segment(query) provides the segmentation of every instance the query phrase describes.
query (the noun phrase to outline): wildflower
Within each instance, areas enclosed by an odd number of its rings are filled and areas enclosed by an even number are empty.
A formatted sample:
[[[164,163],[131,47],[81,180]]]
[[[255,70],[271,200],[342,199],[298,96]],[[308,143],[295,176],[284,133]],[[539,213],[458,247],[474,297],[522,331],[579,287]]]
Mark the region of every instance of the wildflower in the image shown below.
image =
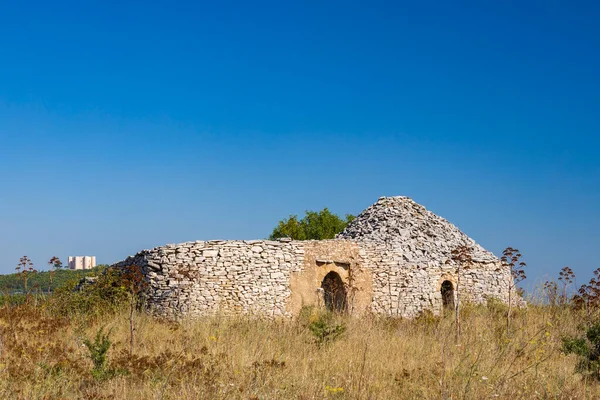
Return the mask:
[[[325,387],[325,394],[326,396],[330,394],[335,395],[336,395],[344,393],[344,391],[343,387],[333,387],[328,385],[326,386]]]

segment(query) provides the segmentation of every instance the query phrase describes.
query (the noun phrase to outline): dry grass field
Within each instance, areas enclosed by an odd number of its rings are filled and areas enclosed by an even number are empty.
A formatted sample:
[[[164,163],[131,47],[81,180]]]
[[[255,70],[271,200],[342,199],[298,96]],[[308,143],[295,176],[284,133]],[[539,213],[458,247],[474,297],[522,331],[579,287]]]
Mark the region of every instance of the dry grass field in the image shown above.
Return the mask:
[[[272,321],[249,317],[214,317],[176,322],[159,320],[137,311],[132,315],[135,326],[133,349],[130,342],[130,315],[126,308],[102,314],[61,312],[51,300],[19,305],[4,304],[0,311],[0,399],[375,399],[600,399],[600,387],[594,379],[575,373],[577,357],[562,353],[562,337],[576,335],[589,316],[568,306],[530,306],[515,312],[510,331],[506,329],[505,309],[501,305],[475,306],[465,305],[462,310],[462,336],[456,343],[453,317],[436,318],[426,314],[413,321],[364,316],[359,318],[333,315],[308,309],[297,319]],[[97,357],[95,369],[91,349],[102,352],[102,335],[111,343],[105,342],[105,361]]]

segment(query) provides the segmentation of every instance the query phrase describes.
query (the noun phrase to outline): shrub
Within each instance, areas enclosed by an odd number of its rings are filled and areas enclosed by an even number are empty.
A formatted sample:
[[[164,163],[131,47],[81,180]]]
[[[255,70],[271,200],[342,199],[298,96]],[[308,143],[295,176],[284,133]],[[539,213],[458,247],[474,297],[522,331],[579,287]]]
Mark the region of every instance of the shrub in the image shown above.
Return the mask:
[[[97,317],[109,313],[113,313],[125,308],[129,302],[130,296],[128,284],[123,278],[121,272],[115,269],[110,268],[103,271],[94,277],[87,277],[86,280],[93,279],[93,282],[72,280],[62,287],[57,289],[51,299],[50,304],[50,309],[55,313],[62,315],[74,316]]]
[[[98,380],[104,380],[113,377],[115,374],[114,370],[110,369],[108,363],[108,352],[112,343],[110,339],[110,331],[104,335],[104,327],[100,327],[96,334],[93,342],[88,339],[84,339],[83,343],[87,348],[89,352],[88,356],[92,361],[94,366],[91,373],[94,378]]]
[[[340,336],[346,329],[344,324],[331,323],[325,319],[320,319],[312,323],[309,328],[313,334],[316,338],[318,343],[321,344],[334,340]]]
[[[312,306],[303,306],[300,311],[298,317],[297,322],[299,326],[310,331],[314,337],[318,345],[320,346],[327,342],[333,341],[342,335],[346,329],[346,325],[341,319],[341,315],[335,313],[327,310]]]
[[[317,343],[319,346],[337,339],[346,331],[346,325],[342,322],[337,322],[334,313],[328,311],[318,313],[317,317],[307,326],[315,338]]]
[[[562,349],[565,354],[576,354],[579,359],[576,368],[576,372],[590,376],[596,380],[600,380],[600,322],[597,322],[586,328],[584,336],[574,337],[566,337],[562,339]]]

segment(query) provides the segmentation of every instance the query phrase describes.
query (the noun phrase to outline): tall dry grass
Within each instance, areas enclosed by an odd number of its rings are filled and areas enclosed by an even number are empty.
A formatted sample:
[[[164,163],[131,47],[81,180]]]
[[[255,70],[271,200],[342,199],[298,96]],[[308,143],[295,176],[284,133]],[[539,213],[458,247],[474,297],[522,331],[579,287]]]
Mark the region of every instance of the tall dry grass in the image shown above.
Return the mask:
[[[460,343],[455,342],[453,317],[436,318],[426,314],[415,320],[398,320],[368,316],[353,318],[335,316],[333,323],[346,326],[344,333],[335,340],[320,343],[308,326],[322,316],[318,311],[306,312],[296,320],[274,321],[248,317],[214,317],[176,322],[160,321],[142,313],[135,314],[136,338],[133,353],[129,351],[130,336],[129,314],[126,310],[93,317],[79,316],[63,317],[42,306],[6,304],[0,311],[0,398],[7,399],[388,399],[600,399],[600,385],[574,373],[576,358],[561,353],[561,337],[574,335],[587,316],[566,307],[532,306],[514,312],[510,332],[506,331],[506,308],[494,303],[487,306],[464,305]],[[88,348],[82,343],[85,338],[93,338],[102,326],[113,341],[107,356],[111,373],[102,379],[93,378]]]

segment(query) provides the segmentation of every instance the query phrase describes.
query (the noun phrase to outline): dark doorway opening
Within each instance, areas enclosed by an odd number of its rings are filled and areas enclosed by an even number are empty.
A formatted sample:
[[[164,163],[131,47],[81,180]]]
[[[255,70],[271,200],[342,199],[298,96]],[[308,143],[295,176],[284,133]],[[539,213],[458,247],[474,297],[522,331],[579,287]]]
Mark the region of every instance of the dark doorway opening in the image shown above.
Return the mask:
[[[454,290],[452,282],[446,280],[442,283],[441,288],[441,292],[444,310],[455,310],[455,301]]]
[[[340,275],[335,272],[331,271],[324,278],[320,287],[323,289],[324,301],[326,308],[331,311],[340,312],[344,312],[347,308],[347,302],[346,289]]]

